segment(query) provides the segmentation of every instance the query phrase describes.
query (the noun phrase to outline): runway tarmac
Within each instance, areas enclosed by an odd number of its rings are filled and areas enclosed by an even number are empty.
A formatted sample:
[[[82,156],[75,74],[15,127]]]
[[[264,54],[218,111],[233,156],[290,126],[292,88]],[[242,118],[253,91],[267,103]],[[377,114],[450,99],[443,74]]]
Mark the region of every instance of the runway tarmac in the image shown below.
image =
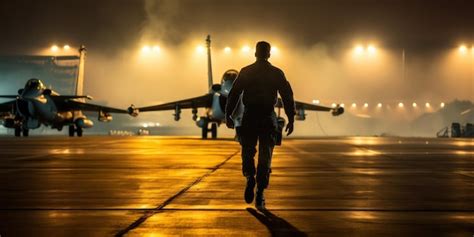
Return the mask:
[[[46,136],[25,138],[0,137],[0,236],[110,236],[117,235],[140,236],[186,236],[204,235],[229,236],[474,236],[474,139],[347,137],[284,140],[283,146],[275,149],[269,189],[266,193],[268,211],[261,213],[243,201],[244,179],[241,175],[239,145],[231,140],[203,140],[187,137],[113,137],[103,136],[75,138]]]

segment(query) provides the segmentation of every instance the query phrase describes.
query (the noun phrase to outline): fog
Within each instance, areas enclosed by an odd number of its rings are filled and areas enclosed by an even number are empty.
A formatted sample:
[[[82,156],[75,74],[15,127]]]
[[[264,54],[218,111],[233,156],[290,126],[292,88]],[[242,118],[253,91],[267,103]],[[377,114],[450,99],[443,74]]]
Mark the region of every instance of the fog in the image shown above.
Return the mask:
[[[221,75],[228,69],[239,69],[254,62],[253,49],[257,41],[266,40],[279,50],[272,53],[270,62],[284,71],[293,88],[296,100],[310,103],[314,100],[319,100],[321,104],[329,106],[333,103],[344,104],[347,112],[339,118],[327,114],[307,111],[307,122],[297,122],[295,135],[366,135],[381,134],[406,135],[435,135],[431,128],[418,132],[414,131],[411,124],[423,114],[439,112],[442,101],[446,104],[457,99],[461,100],[474,101],[474,83],[473,74],[474,54],[462,54],[456,46],[433,48],[418,47],[411,45],[404,47],[389,45],[372,34],[367,37],[357,35],[346,42],[327,40],[307,40],[271,26],[265,27],[261,24],[245,25],[250,19],[242,19],[242,25],[238,27],[234,18],[226,27],[227,18],[213,18],[211,10],[204,7],[196,9],[181,1],[146,0],[143,7],[145,19],[133,41],[127,43],[111,52],[97,47],[90,48],[87,55],[85,82],[85,92],[93,96],[97,102],[124,108],[132,104],[144,106],[203,95],[208,91],[207,78],[206,55],[195,50],[199,45],[204,46],[206,34],[211,34],[214,83],[219,83]],[[120,118],[117,126],[127,123],[138,126],[147,122],[158,122],[163,126],[176,128],[177,132],[196,135],[201,133],[191,119],[191,111],[183,111],[181,122],[173,121],[173,111],[165,112],[142,113],[138,118]],[[358,45],[364,46],[364,52],[357,53],[354,48]],[[448,125],[446,121],[436,121],[435,127]],[[250,52],[242,52],[243,45],[251,47]],[[367,52],[368,45],[375,47],[375,52]],[[141,50],[146,44],[150,47],[149,53]],[[231,47],[232,53],[223,52],[224,47]],[[227,135],[231,135],[233,131],[221,129]],[[159,53],[153,50],[153,46],[159,46]],[[405,105],[402,109],[397,105],[401,102]],[[265,24],[271,21],[264,17]],[[208,13],[208,17],[202,17],[203,13]],[[356,102],[356,109],[350,106]],[[216,29],[216,24],[224,27]],[[426,107],[425,103],[430,103],[430,108]],[[382,104],[381,108],[377,107],[378,102]],[[365,102],[369,107],[362,107]],[[120,43],[110,42],[116,46]],[[210,26],[207,30],[206,21]]]

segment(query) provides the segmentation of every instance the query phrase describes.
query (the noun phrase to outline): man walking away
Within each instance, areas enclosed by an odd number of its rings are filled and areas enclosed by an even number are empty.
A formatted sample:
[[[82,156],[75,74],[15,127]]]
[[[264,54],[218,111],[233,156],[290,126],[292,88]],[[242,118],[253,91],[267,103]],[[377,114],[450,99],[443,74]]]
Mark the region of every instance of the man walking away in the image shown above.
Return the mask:
[[[247,203],[252,203],[254,196],[254,189],[257,184],[255,204],[258,209],[265,209],[264,189],[267,188],[271,171],[271,162],[272,154],[278,132],[277,129],[277,120],[274,108],[277,102],[277,94],[279,93],[282,99],[285,111],[288,118],[288,123],[285,130],[289,136],[293,131],[295,110],[293,94],[291,87],[282,70],[272,65],[267,61],[270,56],[271,47],[268,42],[262,41],[257,43],[255,53],[256,61],[250,65],[242,68],[229,93],[226,108],[226,125],[230,128],[234,127],[232,116],[241,95],[244,106],[244,113],[242,119],[242,124],[238,132],[239,140],[242,147],[242,166],[243,174],[247,180],[244,196]],[[258,164],[256,170],[254,159],[256,152],[257,140],[258,142]]]

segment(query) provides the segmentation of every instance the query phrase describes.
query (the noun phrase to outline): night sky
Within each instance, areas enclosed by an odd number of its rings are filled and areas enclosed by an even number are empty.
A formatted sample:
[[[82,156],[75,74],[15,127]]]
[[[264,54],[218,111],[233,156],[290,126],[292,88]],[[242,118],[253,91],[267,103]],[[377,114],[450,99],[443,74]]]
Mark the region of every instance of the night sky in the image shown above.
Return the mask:
[[[461,42],[471,42],[474,37],[474,1],[448,0],[444,1],[398,0],[363,0],[359,1],[343,0],[319,1],[293,0],[224,1],[220,0],[143,1],[137,0],[68,0],[62,1],[44,0],[40,1],[28,0],[17,0],[0,2],[0,25],[2,30],[0,40],[0,51],[13,53],[29,48],[46,47],[55,42],[66,42],[73,45],[86,44],[89,48],[100,49],[110,54],[122,47],[127,47],[136,43],[152,20],[149,13],[154,14],[154,21],[162,23],[152,37],[174,45],[180,43],[190,34],[214,34],[240,32],[258,32],[264,34],[268,32],[303,45],[308,45],[320,42],[336,45],[350,44],[354,38],[375,39],[391,47],[418,47],[431,48],[456,46]]]

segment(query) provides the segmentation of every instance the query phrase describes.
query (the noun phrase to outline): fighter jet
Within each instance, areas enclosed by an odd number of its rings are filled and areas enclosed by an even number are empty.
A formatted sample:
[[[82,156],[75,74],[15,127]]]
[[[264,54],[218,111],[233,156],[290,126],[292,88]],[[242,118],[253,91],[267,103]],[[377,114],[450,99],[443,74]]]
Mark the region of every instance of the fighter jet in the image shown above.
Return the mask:
[[[208,60],[208,80],[209,92],[204,95],[192,98],[155,105],[137,108],[133,105],[128,108],[129,114],[133,116],[137,116],[141,112],[161,111],[170,110],[174,110],[174,117],[175,121],[180,121],[181,109],[192,109],[193,119],[198,127],[202,129],[202,138],[207,139],[209,131],[213,139],[217,138],[217,129],[220,124],[225,123],[225,108],[228,95],[232,87],[234,81],[237,77],[239,72],[237,70],[231,69],[224,72],[220,84],[213,84],[211,53],[211,40],[209,34],[206,39],[207,54]],[[333,108],[296,101],[295,103],[296,113],[295,120],[305,120],[306,115],[305,110],[316,111],[322,111],[331,112],[335,116],[342,114],[345,110],[338,105]],[[235,126],[238,127],[241,121],[241,117],[244,109],[241,101],[233,117]],[[283,105],[281,99],[278,99],[276,106],[278,110],[278,121],[285,121],[280,115],[280,111]],[[198,108],[205,108],[205,116],[198,117]]]
[[[69,126],[69,136],[73,137],[75,134],[79,137],[83,135],[83,129],[92,127],[94,123],[83,114],[83,111],[93,111],[98,112],[98,120],[102,122],[108,122],[112,120],[110,113],[127,113],[127,110],[86,103],[86,99],[92,100],[91,96],[82,95],[84,65],[86,52],[85,47],[81,47],[79,58],[79,71],[77,76],[76,89],[76,95],[61,95],[54,91],[45,87],[41,80],[35,78],[28,80],[24,88],[18,90],[18,95],[0,95],[0,98],[6,98],[15,99],[4,103],[0,103],[0,118],[3,122],[3,127],[15,129],[15,136],[29,136],[29,130],[38,128],[42,125],[48,126],[59,131],[65,126]]]

